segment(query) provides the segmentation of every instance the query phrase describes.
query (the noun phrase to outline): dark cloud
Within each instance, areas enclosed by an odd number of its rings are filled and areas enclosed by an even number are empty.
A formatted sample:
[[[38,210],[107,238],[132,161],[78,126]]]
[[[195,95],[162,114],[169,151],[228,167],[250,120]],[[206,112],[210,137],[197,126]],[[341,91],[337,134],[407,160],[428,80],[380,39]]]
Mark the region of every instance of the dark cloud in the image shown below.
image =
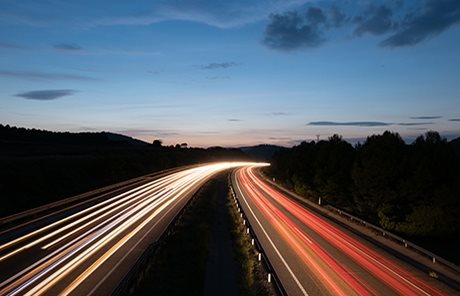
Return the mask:
[[[0,77],[5,77],[22,79],[35,80],[66,80],[89,81],[97,81],[98,79],[91,77],[73,74],[53,73],[26,71],[2,70],[0,71]]]
[[[211,63],[198,66],[202,69],[209,70],[219,69],[223,69],[237,66],[237,63],[233,62],[223,62],[221,63]]]
[[[382,122],[368,121],[348,122],[343,122],[323,121],[318,121],[314,122],[311,122],[306,125],[317,126],[354,126],[369,127],[388,126],[392,124],[390,123]]]
[[[338,8],[334,6],[334,7],[331,8],[330,16],[331,22],[330,20],[330,25],[334,27],[340,27],[342,26],[349,21],[349,17],[347,17],[347,15],[340,11],[339,8]]]
[[[53,45],[53,49],[54,48],[58,50],[65,51],[80,51],[84,49],[80,46],[76,44],[72,43],[61,43],[59,44]]]
[[[286,112],[273,112],[266,114],[269,116],[288,116],[292,115],[292,113]]]
[[[437,35],[448,29],[452,26],[460,22],[460,1],[456,0],[427,0],[420,14],[407,14],[402,22],[400,27],[396,32],[381,43],[382,46],[393,47],[411,46],[419,43],[429,38]]]
[[[364,16],[355,17],[354,22],[356,26],[353,33],[357,36],[360,36],[366,33],[377,35],[385,34],[391,30],[397,25],[392,21],[393,13],[388,7],[383,5],[379,6],[370,6],[365,13]]]
[[[441,116],[413,116],[415,117],[410,117],[410,119],[417,119],[424,120],[439,119],[443,117]]]
[[[0,49],[27,49],[27,48],[21,45],[16,44],[7,42],[0,42]]]
[[[435,123],[433,122],[411,122],[409,123],[399,123],[396,125],[405,126],[414,126],[427,125],[431,125]]]
[[[354,36],[359,37],[367,34],[376,35],[386,35],[385,39],[380,42],[380,46],[391,47],[413,46],[427,39],[440,34],[455,25],[460,24],[460,0],[425,0],[414,2],[415,9],[409,10],[409,6],[402,2],[387,2],[383,5],[372,4],[360,7],[358,14],[354,15],[345,14],[346,4],[341,7],[334,6],[327,8],[310,7],[305,11],[289,11],[283,14],[270,14],[269,22],[265,29],[263,43],[273,49],[286,51],[316,47],[322,45],[326,40],[327,33],[333,29],[350,25]]]
[[[236,118],[230,118],[228,119],[227,120],[227,121],[232,122],[239,122],[243,120]]]
[[[460,122],[460,118],[451,118],[453,119],[449,119],[448,121],[455,122]]]
[[[75,90],[65,89],[62,89],[58,90],[38,90],[25,92],[16,94],[15,96],[27,99],[36,100],[46,101],[49,100],[53,100],[66,96],[72,95],[76,93],[77,91]]]
[[[207,79],[214,80],[227,80],[231,78],[228,76],[209,76],[211,77],[206,77]]]
[[[296,50],[296,49],[317,47],[322,44],[325,40],[323,36],[323,29],[324,25],[327,21],[327,18],[321,9],[310,7],[305,14],[301,14],[296,11],[292,11],[281,14],[271,14],[269,23],[265,29],[263,43],[267,46],[273,49],[284,51]]]

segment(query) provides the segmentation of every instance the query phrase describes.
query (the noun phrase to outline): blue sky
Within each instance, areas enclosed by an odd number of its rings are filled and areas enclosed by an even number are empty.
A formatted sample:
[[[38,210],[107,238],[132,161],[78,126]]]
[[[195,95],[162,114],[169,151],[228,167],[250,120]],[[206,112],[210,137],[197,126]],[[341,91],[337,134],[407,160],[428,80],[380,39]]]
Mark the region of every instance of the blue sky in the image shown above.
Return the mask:
[[[354,140],[387,130],[396,131],[409,141],[416,136],[429,130],[436,130],[448,138],[460,136],[460,2],[456,0],[372,1],[361,0],[351,1],[260,0],[230,1],[211,0],[189,1],[84,1],[0,0],[0,123],[35,128],[64,131],[113,131],[149,141],[161,138],[165,144],[188,142],[190,146],[235,146],[268,143],[290,146],[301,141],[328,137],[337,132],[347,139]]]

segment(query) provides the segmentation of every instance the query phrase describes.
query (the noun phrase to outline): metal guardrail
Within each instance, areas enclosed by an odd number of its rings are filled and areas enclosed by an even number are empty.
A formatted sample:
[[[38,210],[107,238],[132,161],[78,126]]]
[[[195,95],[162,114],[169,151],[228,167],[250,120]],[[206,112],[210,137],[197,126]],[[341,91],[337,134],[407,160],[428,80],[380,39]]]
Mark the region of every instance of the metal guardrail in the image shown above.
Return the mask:
[[[238,198],[237,198],[234,190],[233,185],[230,185],[230,189],[233,199],[241,218],[243,225],[245,225],[246,233],[250,236],[252,245],[254,246],[258,253],[258,261],[263,262],[263,265],[268,274],[267,281],[273,284],[276,290],[280,296],[286,296],[288,295],[279,278],[275,270],[269,260],[248,219],[243,209],[240,205]]]
[[[457,272],[460,272],[460,267],[449,261],[415,244],[410,242],[407,240],[384,229],[355,216],[352,215],[340,209],[334,207],[330,205],[323,206],[324,207],[345,217],[351,220],[351,221],[355,221],[379,233],[383,236],[393,240],[403,245],[407,248],[411,248],[418,253],[423,255],[431,259],[433,263],[439,263],[444,265],[448,267]]]
[[[310,206],[313,206],[320,209],[327,209],[338,214],[347,218],[352,221],[358,222],[364,226],[371,229],[385,237],[403,245],[424,256],[431,259],[433,263],[439,263],[451,269],[456,272],[460,272],[460,267],[444,258],[417,245],[407,240],[384,229],[346,212],[333,206],[328,204],[324,205],[324,201],[319,200],[318,204],[306,199],[303,197],[289,190],[270,180],[265,176],[263,176],[267,182],[296,198],[305,202]]]

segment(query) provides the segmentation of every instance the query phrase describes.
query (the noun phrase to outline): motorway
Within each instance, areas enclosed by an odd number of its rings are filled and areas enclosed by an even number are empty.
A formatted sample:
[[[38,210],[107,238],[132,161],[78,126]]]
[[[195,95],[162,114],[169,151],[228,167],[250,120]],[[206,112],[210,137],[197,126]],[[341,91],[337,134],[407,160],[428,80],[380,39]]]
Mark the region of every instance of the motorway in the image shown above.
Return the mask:
[[[236,170],[232,177],[233,187],[240,204],[250,224],[288,295],[460,295],[459,291],[454,290],[415,268],[399,260],[387,252],[324,216],[319,214],[271,186],[258,173],[256,167],[244,167]]]
[[[85,207],[79,206],[78,211],[71,211],[54,219],[47,218],[45,223],[34,222],[21,228],[22,232],[15,229],[1,233],[0,240],[0,295],[110,295],[149,245],[157,240],[196,191],[210,178],[216,174],[225,170],[251,164],[251,163],[219,163],[204,165],[172,173],[95,203],[91,203]]]

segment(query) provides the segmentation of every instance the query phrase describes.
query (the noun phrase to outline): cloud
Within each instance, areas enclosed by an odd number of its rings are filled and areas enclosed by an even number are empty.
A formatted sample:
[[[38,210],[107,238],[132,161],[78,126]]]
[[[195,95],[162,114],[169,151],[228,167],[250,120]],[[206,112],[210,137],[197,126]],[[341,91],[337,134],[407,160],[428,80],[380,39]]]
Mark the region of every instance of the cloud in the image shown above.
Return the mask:
[[[227,119],[227,121],[232,122],[239,122],[243,121],[243,120],[236,118],[231,118]]]
[[[391,123],[381,122],[371,121],[367,121],[347,122],[343,122],[323,121],[314,121],[316,122],[311,122],[306,125],[317,126],[352,126],[369,127],[388,126],[393,124]]]
[[[394,29],[397,24],[392,21],[393,14],[392,10],[384,5],[378,6],[369,6],[363,16],[359,16],[354,18],[354,22],[356,26],[353,33],[357,36],[361,36],[366,33],[375,35],[379,35],[384,34]]]
[[[97,81],[98,79],[91,77],[80,75],[72,74],[54,73],[27,71],[2,70],[0,71],[0,77],[5,77],[22,79],[33,80],[65,80],[88,81]]]
[[[435,123],[433,122],[411,122],[409,123],[399,123],[396,125],[405,126],[414,126],[427,125],[431,125]]]
[[[413,2],[411,6],[403,2],[389,1],[384,4],[361,4],[369,1],[359,2],[354,10],[359,12],[355,16],[345,12],[350,10],[345,3],[340,7],[334,6],[318,8],[312,6],[306,9],[289,11],[281,14],[275,13],[271,14],[264,34],[263,43],[270,48],[282,51],[289,51],[299,49],[306,49],[323,45],[327,40],[329,31],[346,26],[351,27],[354,37],[361,37],[368,34],[378,36],[386,35],[379,45],[385,47],[394,47],[413,46],[425,40],[438,35],[455,25],[460,24],[460,0],[425,0]]]
[[[0,42],[0,49],[21,49],[19,50],[29,49],[26,47],[18,44],[6,42]]]
[[[61,44],[57,44],[53,45],[53,49],[54,48],[61,51],[80,51],[84,49],[80,46],[76,44],[72,43],[59,43]]]
[[[25,92],[16,94],[15,96],[27,99],[36,100],[46,101],[49,100],[53,100],[66,96],[72,95],[76,93],[77,91],[75,90],[65,89],[62,89],[58,90],[38,90]]]
[[[346,122],[323,121],[318,121],[314,122],[311,122],[306,125],[317,126],[349,126],[368,127],[391,126],[391,125],[406,126],[410,126],[431,125],[435,123],[433,122],[409,122],[393,123],[389,122],[369,121]]]
[[[115,1],[116,5],[110,0],[101,0],[89,10],[87,1],[74,1],[70,4],[66,1],[40,1],[26,0],[17,5],[15,1],[11,1],[10,5],[4,5],[0,11],[0,23],[17,24],[31,26],[70,26],[80,28],[90,28],[98,26],[146,26],[165,21],[186,21],[197,22],[220,28],[227,28],[236,27],[256,22],[265,19],[269,14],[284,11],[298,7],[311,0],[212,0],[205,0],[193,1],[187,0],[135,1],[135,5],[124,4],[120,1]]]
[[[288,116],[292,115],[292,113],[286,112],[273,112],[266,114],[269,116]]]
[[[228,76],[209,76],[211,77],[206,77],[207,79],[214,80],[227,80],[231,78]]]
[[[220,63],[211,63],[197,66],[200,68],[205,70],[224,69],[237,66],[238,64],[234,62],[224,62]]]
[[[410,119],[417,119],[424,120],[439,119],[443,117],[441,116],[413,116],[415,117],[410,117]]]
[[[429,38],[437,35],[448,29],[452,26],[460,23],[460,1],[456,0],[426,0],[421,13],[416,15],[412,14],[407,14],[401,24],[400,28],[392,35],[380,43],[381,46],[394,47],[410,46],[415,45]]]
[[[226,0],[201,0],[197,2],[188,0],[170,0],[168,1],[161,1],[147,2],[146,6],[142,7],[142,4],[137,5],[135,11],[128,11],[123,15],[112,17],[105,15],[99,17],[89,22],[91,26],[134,25],[148,25],[164,21],[177,20],[198,22],[221,28],[227,28],[240,26],[261,20],[271,13],[282,11],[298,7],[310,0],[234,0],[230,1]],[[140,14],[142,10],[147,12]]]
[[[310,7],[304,15],[296,11],[290,11],[283,14],[271,14],[269,24],[266,26],[264,34],[263,44],[273,49],[284,51],[288,51],[305,48],[311,48],[316,47],[324,43],[325,40],[323,36],[322,27],[326,21],[326,17],[321,9]]]
[[[449,119],[448,121],[455,122],[460,122],[460,118],[451,118],[453,119]]]

